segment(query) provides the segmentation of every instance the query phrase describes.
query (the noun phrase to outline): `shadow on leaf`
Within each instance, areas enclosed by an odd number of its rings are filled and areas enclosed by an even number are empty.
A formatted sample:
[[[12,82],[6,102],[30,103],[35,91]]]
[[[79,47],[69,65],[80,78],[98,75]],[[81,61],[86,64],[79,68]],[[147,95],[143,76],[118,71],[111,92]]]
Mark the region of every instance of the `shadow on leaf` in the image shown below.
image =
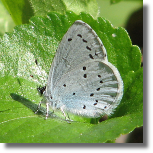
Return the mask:
[[[29,100],[25,98],[22,96],[18,95],[14,93],[10,93],[10,95],[12,98],[12,99],[21,103],[26,106],[26,107],[30,109],[34,112],[36,112],[36,111],[38,107],[38,105],[33,103]],[[44,109],[46,108],[41,108],[41,110],[39,110],[37,114],[39,115],[43,115],[46,110]]]

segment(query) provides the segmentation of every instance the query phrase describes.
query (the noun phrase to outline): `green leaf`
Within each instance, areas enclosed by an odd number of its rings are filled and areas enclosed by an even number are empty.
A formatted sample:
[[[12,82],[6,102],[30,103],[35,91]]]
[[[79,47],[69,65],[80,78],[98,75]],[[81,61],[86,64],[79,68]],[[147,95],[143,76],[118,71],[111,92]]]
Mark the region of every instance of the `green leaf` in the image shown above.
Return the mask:
[[[16,26],[13,33],[6,33],[0,41],[0,88],[1,92],[0,97],[0,130],[1,128],[0,142],[7,143],[88,143],[93,143],[112,142],[122,134],[126,134],[143,125],[143,88],[142,84],[143,80],[143,71],[140,66],[141,60],[141,54],[139,48],[131,44],[131,41],[125,29],[121,28],[114,28],[108,20],[101,18],[94,20],[89,14],[81,13],[79,16],[72,12],[68,12],[64,15],[56,13],[49,13],[47,17],[34,17],[31,19],[29,24],[25,25]],[[46,78],[48,76],[50,65],[52,61],[59,43],[66,32],[75,20],[82,20],[90,25],[96,32],[102,41],[107,51],[109,61],[117,67],[122,77],[124,84],[124,95],[120,104],[114,113],[107,120],[97,123],[95,118],[95,123],[91,120],[81,119],[74,115],[76,121],[70,123],[70,124],[51,113],[48,119],[44,121],[45,109],[43,106],[37,115],[33,113],[37,110],[37,105],[41,98],[36,91],[36,87],[39,85],[45,84]],[[39,62],[39,69],[35,62],[35,58]]]
[[[121,1],[124,1],[122,0],[110,0],[111,5],[112,4],[115,4]]]
[[[110,1],[111,4],[115,4],[122,1],[134,1],[132,0],[110,0]],[[142,0],[134,0],[137,1],[144,1]]]
[[[34,15],[33,10],[29,1],[27,0],[18,0],[20,1],[13,0],[9,1],[11,0],[1,0],[5,7],[8,11],[14,21],[16,25],[27,23],[29,23],[30,16],[31,18]]]
[[[82,11],[89,13],[94,17],[98,17],[98,6],[96,0],[77,0],[73,1],[65,0],[27,0],[18,0],[20,1],[12,0],[2,0],[3,3],[6,8],[12,17],[14,21],[16,24],[17,25],[28,23],[29,23],[29,19],[33,16],[44,16],[48,13],[54,11],[63,14],[68,10],[70,10],[78,14]]]
[[[10,15],[5,8],[1,1],[0,2],[0,11],[1,9],[0,14],[0,36],[5,35],[3,34],[7,31],[8,32],[12,32],[12,30],[15,25],[11,17],[10,16]]]
[[[99,10],[98,4],[97,6],[97,1],[95,0],[72,0],[74,1],[67,0],[63,0],[63,1],[67,8],[67,10],[70,10],[77,14],[80,14],[78,13],[83,12],[88,13],[96,19],[98,17],[99,13],[98,8]]]
[[[84,12],[89,13],[94,17],[96,18],[98,15],[98,6],[96,0],[72,0],[74,1],[66,0],[44,0],[30,0],[34,9],[35,16],[36,15],[46,15],[48,12],[55,11],[60,13],[63,14],[68,10],[70,10],[76,13],[77,14],[81,13],[79,12]]]
[[[112,116],[113,117],[119,116],[123,116],[129,114],[141,115],[143,111],[143,69],[141,68],[135,72],[131,71],[129,73],[126,77],[124,81],[124,92],[125,94],[120,105],[118,107],[115,112]],[[143,118],[140,118],[139,120],[142,126],[143,120]]]

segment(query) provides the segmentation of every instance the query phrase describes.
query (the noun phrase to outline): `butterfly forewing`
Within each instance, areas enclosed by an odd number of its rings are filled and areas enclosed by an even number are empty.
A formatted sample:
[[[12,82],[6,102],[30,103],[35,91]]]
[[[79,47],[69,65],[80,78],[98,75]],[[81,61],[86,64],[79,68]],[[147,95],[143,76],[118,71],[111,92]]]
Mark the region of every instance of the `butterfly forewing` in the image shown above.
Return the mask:
[[[89,60],[90,59],[96,59],[107,60],[106,50],[105,49],[101,41],[97,35],[94,31],[90,26],[83,22],[78,20],[70,27],[60,43],[53,61],[50,72],[48,81],[49,81],[48,85],[48,89],[50,86],[51,90],[58,82],[62,76],[64,74],[75,68],[78,64],[84,63],[84,62]]]

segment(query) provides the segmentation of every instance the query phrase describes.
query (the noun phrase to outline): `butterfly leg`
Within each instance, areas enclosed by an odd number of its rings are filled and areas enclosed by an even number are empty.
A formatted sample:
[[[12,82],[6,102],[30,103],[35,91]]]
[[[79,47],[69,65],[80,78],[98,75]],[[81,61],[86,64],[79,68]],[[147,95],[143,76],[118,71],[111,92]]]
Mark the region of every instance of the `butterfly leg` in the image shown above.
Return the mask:
[[[36,109],[35,114],[38,112],[41,106],[42,101],[40,101],[38,105],[37,110]]]
[[[60,109],[63,114],[65,118],[66,121],[67,119],[66,115],[62,107]]]
[[[69,122],[73,120],[70,119],[68,114],[66,115],[62,107],[60,109],[64,116],[66,121],[69,123],[71,123]]]
[[[48,117],[49,107],[49,103],[47,101],[46,103],[46,120]]]

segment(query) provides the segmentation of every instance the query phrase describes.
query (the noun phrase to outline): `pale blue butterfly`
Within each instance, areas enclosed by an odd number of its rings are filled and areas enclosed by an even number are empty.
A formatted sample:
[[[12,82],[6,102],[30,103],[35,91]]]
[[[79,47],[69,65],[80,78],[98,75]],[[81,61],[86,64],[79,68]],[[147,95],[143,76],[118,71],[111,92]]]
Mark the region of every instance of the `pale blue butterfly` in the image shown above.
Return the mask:
[[[46,118],[48,117],[49,107],[50,107],[54,110],[60,109],[66,118],[66,112],[68,112],[86,117],[95,118],[99,117],[105,114],[110,115],[113,111],[119,104],[122,98],[123,92],[123,82],[119,72],[115,66],[108,62],[106,49],[101,41],[93,29],[87,24],[82,21],[77,20],[68,30],[60,43],[55,56],[53,60],[49,74],[47,85],[46,87],[38,88],[38,91],[44,96],[43,100],[39,103],[39,108],[42,102],[46,102]]]

